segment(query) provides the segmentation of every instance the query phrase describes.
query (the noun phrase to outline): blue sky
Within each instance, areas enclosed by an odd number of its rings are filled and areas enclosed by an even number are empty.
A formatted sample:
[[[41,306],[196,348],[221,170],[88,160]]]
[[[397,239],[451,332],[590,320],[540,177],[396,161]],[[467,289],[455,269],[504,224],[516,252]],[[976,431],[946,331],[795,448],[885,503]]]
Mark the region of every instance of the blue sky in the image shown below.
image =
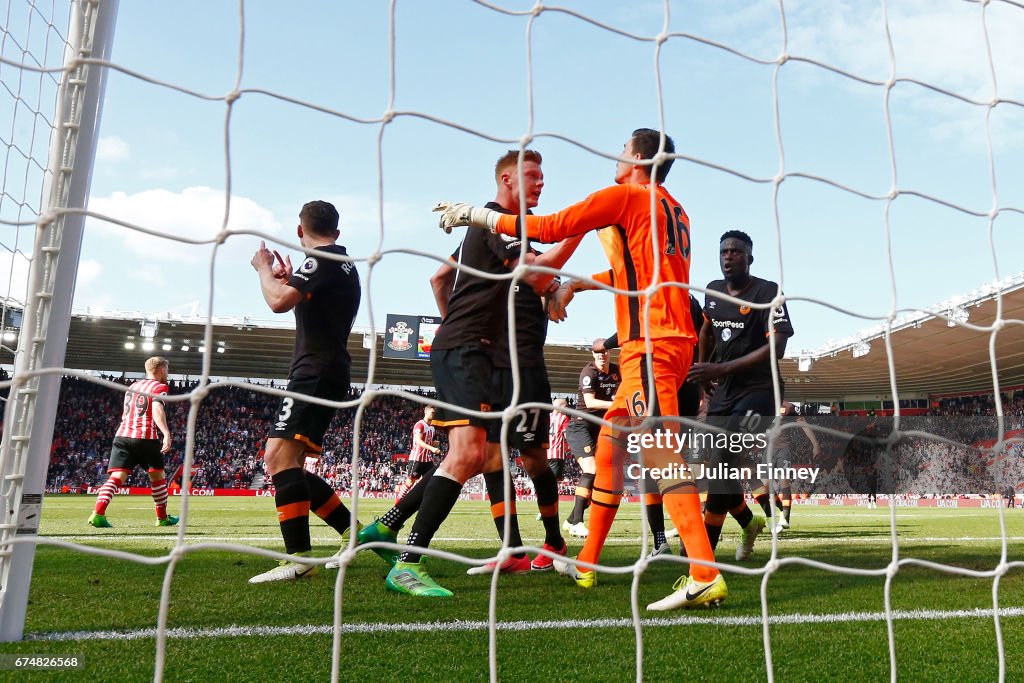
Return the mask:
[[[996,274],[987,220],[904,194],[887,206],[897,297],[892,299],[886,236],[886,202],[868,200],[818,181],[790,176],[779,187],[745,180],[718,167],[768,181],[783,169],[775,127],[773,92],[777,86],[784,171],[822,176],[870,195],[885,195],[893,186],[883,87],[867,85],[804,61],[792,59],[778,70],[688,37],[672,37],[662,44],[659,60],[665,127],[687,159],[677,161],[666,184],[690,215],[693,240],[692,283],[701,286],[718,276],[717,239],[725,229],[742,228],[755,239],[755,275],[782,282],[788,296],[818,298],[865,315],[883,316],[892,308],[926,307],[991,281]],[[424,3],[398,0],[395,25],[395,110],[451,121],[485,135],[516,141],[532,129],[548,183],[537,212],[554,211],[613,181],[614,157],[634,127],[660,125],[654,43],[627,38],[563,13],[546,11],[534,18],[530,38],[532,80],[527,73],[527,16],[509,16],[468,0]],[[259,94],[246,93],[234,104],[230,122],[233,229],[256,229],[293,243],[298,208],[310,198],[333,200],[342,212],[342,241],[354,256],[367,257],[379,246],[378,185],[382,182],[385,224],[382,249],[409,247],[447,256],[460,237],[439,232],[430,209],[439,199],[482,203],[494,197],[492,163],[508,146],[413,115],[400,115],[387,125],[358,123]],[[108,81],[90,209],[176,235],[212,238],[222,226],[226,184],[225,103],[204,101],[114,71]],[[258,88],[364,119],[378,119],[389,107],[389,16],[386,2],[246,2],[242,88]],[[233,235],[216,255],[213,310],[207,310],[210,246],[189,247],[89,221],[74,308],[184,313],[198,301],[200,312],[271,319],[248,261],[259,239]],[[984,213],[994,206],[985,129],[985,109],[911,83],[898,83],[889,93],[897,185]],[[112,60],[125,68],[205,94],[223,97],[238,79],[239,7],[234,1],[154,3],[121,0]],[[913,78],[984,102],[994,97],[979,4],[906,0],[887,3],[898,78]],[[787,1],[788,55],[819,61],[875,81],[889,78],[890,64],[880,3]],[[672,2],[669,30],[721,43],[756,59],[774,61],[783,51],[782,24],[777,1]],[[368,281],[358,322],[366,325],[370,301],[380,327],[386,313],[434,314],[428,279],[437,262],[401,254],[384,256]],[[1003,103],[990,113],[999,207],[1024,207],[1024,107]],[[1005,2],[987,6],[999,97],[1024,102],[1024,11]],[[625,32],[651,37],[663,30],[663,2],[565,2],[561,5]],[[790,354],[853,334],[870,323],[798,300],[790,304],[796,332]],[[549,331],[556,339],[591,339],[613,331],[611,295],[596,292],[578,296],[567,321]],[[999,275],[1022,271],[1024,217],[1004,211],[993,225]],[[595,238],[588,238],[566,270],[587,275],[607,264]],[[529,2],[506,0],[494,4],[513,11],[529,10]]]

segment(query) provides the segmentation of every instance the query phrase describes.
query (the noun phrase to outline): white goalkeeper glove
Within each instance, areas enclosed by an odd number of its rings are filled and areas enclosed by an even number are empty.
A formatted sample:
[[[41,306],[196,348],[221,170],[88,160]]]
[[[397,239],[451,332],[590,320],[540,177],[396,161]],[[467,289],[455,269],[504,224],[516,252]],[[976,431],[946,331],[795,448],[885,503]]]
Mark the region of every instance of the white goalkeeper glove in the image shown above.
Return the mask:
[[[489,229],[493,234],[500,214],[495,211],[486,208],[476,207],[466,203],[440,202],[434,207],[433,212],[442,212],[439,221],[439,228],[450,234],[453,228],[464,226]]]

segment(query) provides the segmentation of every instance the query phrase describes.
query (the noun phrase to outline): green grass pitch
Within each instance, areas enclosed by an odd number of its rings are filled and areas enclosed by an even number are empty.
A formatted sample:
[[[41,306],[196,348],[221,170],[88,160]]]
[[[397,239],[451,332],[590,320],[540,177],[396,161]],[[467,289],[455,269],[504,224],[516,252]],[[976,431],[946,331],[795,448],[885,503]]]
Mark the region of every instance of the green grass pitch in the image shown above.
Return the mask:
[[[249,586],[246,579],[274,565],[272,560],[243,552],[197,549],[176,563],[170,594],[165,681],[329,681],[336,573],[328,570],[301,582]],[[0,644],[0,653],[82,655],[86,670],[18,675],[51,680],[153,680],[159,600],[167,564],[148,565],[42,545],[36,554],[24,642]],[[340,679],[353,681],[486,680],[488,676],[488,632],[476,623],[487,620],[490,578],[465,576],[466,564],[431,559],[432,575],[457,594],[452,600],[418,600],[384,591],[385,565],[375,554],[362,551],[348,568],[343,591],[343,622],[360,630],[341,634]],[[552,572],[499,578],[497,664],[501,680],[634,680],[636,656],[630,608],[631,574],[601,574],[597,588],[585,592]],[[883,597],[884,577],[845,575],[806,566],[782,565],[767,582],[773,664],[776,681],[889,679],[890,666]],[[726,573],[730,597],[720,609],[686,613],[647,613],[642,607],[668,593],[684,566],[660,561],[650,564],[638,585],[643,631],[644,680],[764,680],[767,676],[761,627],[761,577]],[[992,681],[998,677],[997,642],[993,617],[958,613],[992,608],[993,579],[955,576],[925,567],[902,567],[892,581],[896,662],[899,680]],[[888,509],[795,507],[792,528],[779,541],[779,558],[799,557],[835,565],[874,569],[885,567],[892,559]],[[997,509],[897,509],[900,556],[989,571],[999,564],[1001,534]],[[154,527],[150,499],[116,497],[107,513],[115,529],[97,530],[84,524],[94,500],[91,496],[53,496],[44,501],[41,535],[91,546],[158,557],[171,550],[178,530]],[[186,543],[235,543],[275,550],[281,548],[272,501],[265,498],[192,498]],[[462,502],[442,528],[434,547],[483,558],[497,549],[494,528],[484,503]],[[1007,680],[1024,680],[1024,571],[1014,566],[999,583]],[[629,503],[622,508],[603,557],[604,564],[627,565],[638,555],[640,506]],[[1024,510],[1007,510],[1008,562],[1024,560]],[[542,532],[532,503],[519,504],[524,541],[539,546]],[[325,557],[338,549],[337,534],[314,519],[314,550]],[[718,560],[732,562],[737,536],[731,520],[718,551]],[[389,501],[361,500],[359,516],[365,523],[387,508]],[[764,567],[771,545],[764,536],[746,568]],[[407,624],[434,624],[413,632]]]

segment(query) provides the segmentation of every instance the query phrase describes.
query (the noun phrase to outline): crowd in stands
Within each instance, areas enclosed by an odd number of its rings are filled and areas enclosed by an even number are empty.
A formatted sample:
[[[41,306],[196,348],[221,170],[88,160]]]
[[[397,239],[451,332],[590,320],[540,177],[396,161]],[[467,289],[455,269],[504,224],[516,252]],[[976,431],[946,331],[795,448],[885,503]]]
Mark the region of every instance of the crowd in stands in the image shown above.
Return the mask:
[[[965,494],[1005,493],[1011,489],[1024,488],[1024,442],[1014,440],[1024,438],[1024,393],[1015,392],[1005,398],[1002,432],[994,413],[992,396],[971,396],[939,401],[927,415],[902,417],[899,425],[901,432],[914,432],[901,437],[888,451],[878,440],[871,445],[819,434],[822,456],[816,460],[812,457],[810,441],[798,435],[792,439],[793,462],[820,465],[822,469],[816,485],[806,487],[811,492],[842,494],[861,488],[873,488],[879,494],[899,493],[920,497],[947,497]],[[846,433],[882,440],[895,428],[893,418],[826,417],[810,422]],[[995,450],[1000,432],[1009,439],[1000,450]]]
[[[262,450],[280,398],[257,388],[213,384],[198,405],[191,484],[200,488],[245,488],[269,484],[263,473]],[[84,380],[67,377],[62,384],[47,486],[78,488],[103,480],[111,441],[120,420],[123,392]],[[391,490],[394,478],[405,471],[392,462],[393,455],[409,452],[413,423],[422,417],[422,405],[405,398],[387,395],[376,397],[363,412],[360,440],[360,488],[364,490]],[[344,487],[351,486],[352,439],[356,407],[339,410],[324,440],[324,451],[317,467],[331,480],[337,480]],[[167,400],[165,407],[174,447],[165,465],[169,475],[179,470],[185,450],[186,427],[191,404],[190,400]],[[169,382],[171,396],[187,394],[198,385],[194,382]],[[147,486],[148,478],[141,469],[133,471],[127,485]],[[346,400],[359,399],[361,391],[354,388]],[[128,379],[103,378],[121,384],[131,384]]]
[[[264,475],[262,456],[269,425],[277,409],[279,397],[254,387],[220,386],[214,383],[198,406],[191,483],[194,488],[267,488],[271,481]],[[111,441],[120,420],[124,392],[86,380],[66,377],[62,384],[47,481],[48,489],[82,490],[104,480]],[[363,411],[360,432],[358,489],[363,492],[393,491],[405,476],[405,464],[393,456],[410,452],[412,427],[422,416],[422,404],[399,396],[379,395]],[[352,448],[356,407],[339,410],[325,438],[320,460],[308,465],[341,491],[352,491]],[[169,381],[170,395],[182,397],[164,404],[173,439],[173,451],[165,458],[168,475],[177,474],[176,483],[183,481],[180,469],[186,445],[186,428],[191,402],[183,397],[197,386],[197,382]],[[517,491],[523,495],[533,492],[526,473],[513,463],[512,470]],[[130,486],[148,486],[147,474],[137,467],[126,484]],[[576,474],[559,484],[563,493],[572,494]],[[482,478],[466,483],[468,492],[482,492]],[[128,386],[130,379],[103,377],[108,381]],[[356,400],[362,395],[361,390],[353,389],[346,400]],[[438,435],[442,451],[447,451],[443,433]],[[433,392],[419,392],[423,397],[434,398]]]
[[[254,488],[270,486],[263,472],[262,449],[280,398],[263,390],[267,386],[284,389],[283,381],[266,385],[231,386],[213,383],[198,405],[191,484],[198,488]],[[422,404],[403,397],[378,394],[363,412],[359,440],[359,477],[353,482],[352,453],[356,407],[339,410],[325,438],[323,455],[312,467],[340,491],[392,492],[405,476],[405,464],[393,456],[410,452],[412,425],[422,417]],[[120,418],[124,392],[86,380],[66,377],[62,384],[47,482],[49,489],[83,490],[104,480],[111,441]],[[900,489],[914,495],[941,495],[952,490],[990,490],[1004,482],[1024,482],[1024,444],[1013,444],[999,457],[929,439],[905,439],[898,449]],[[934,400],[929,415],[903,419],[917,422],[901,426],[931,433],[965,444],[983,442],[995,435],[995,403],[991,394]],[[186,425],[191,404],[186,395],[198,385],[194,381],[170,381],[171,400],[165,404],[173,439],[173,451],[167,458],[167,474],[178,474],[176,481],[181,484],[180,467],[185,450]],[[1005,431],[1024,429],[1024,389],[1004,394]],[[811,443],[798,433],[790,440],[794,463],[812,463]],[[571,459],[564,479],[559,482],[560,493],[572,496],[579,470]],[[532,494],[530,479],[513,462],[511,469],[519,496]],[[148,477],[140,468],[131,473],[128,485],[148,487]],[[482,477],[467,482],[467,492],[483,492]],[[822,438],[823,460],[836,457],[826,438]],[[103,377],[122,386],[132,383],[128,378]],[[361,389],[352,389],[349,400],[361,397]],[[433,398],[433,392],[422,392],[421,396]]]
[[[931,415],[990,417],[996,415],[996,406],[993,394],[985,394],[939,399],[930,411]],[[1004,393],[1002,397],[1002,407],[1004,416],[1015,419],[1018,428],[1024,416],[1024,389],[1018,389],[1013,391]]]

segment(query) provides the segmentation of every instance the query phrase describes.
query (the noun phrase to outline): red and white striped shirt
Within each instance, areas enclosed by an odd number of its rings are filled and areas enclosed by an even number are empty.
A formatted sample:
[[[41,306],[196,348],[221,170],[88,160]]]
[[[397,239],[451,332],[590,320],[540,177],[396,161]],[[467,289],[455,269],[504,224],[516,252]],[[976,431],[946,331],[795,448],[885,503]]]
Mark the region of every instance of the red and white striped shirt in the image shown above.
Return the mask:
[[[561,412],[556,411],[552,412],[549,424],[549,443],[547,455],[547,460],[554,460],[567,459],[570,454],[568,445],[565,436],[565,430],[569,422],[569,417]]]
[[[428,444],[433,444],[435,429],[424,420],[419,420],[415,425],[412,433],[413,441],[409,457],[409,461],[414,462],[433,462],[434,453],[416,443],[416,438],[418,437]]]
[[[124,398],[122,419],[115,436],[139,439],[161,439],[162,435],[153,420],[152,411],[152,398],[136,392],[146,392],[156,395],[168,395],[168,385],[153,379],[144,379],[134,382],[128,389]]]

